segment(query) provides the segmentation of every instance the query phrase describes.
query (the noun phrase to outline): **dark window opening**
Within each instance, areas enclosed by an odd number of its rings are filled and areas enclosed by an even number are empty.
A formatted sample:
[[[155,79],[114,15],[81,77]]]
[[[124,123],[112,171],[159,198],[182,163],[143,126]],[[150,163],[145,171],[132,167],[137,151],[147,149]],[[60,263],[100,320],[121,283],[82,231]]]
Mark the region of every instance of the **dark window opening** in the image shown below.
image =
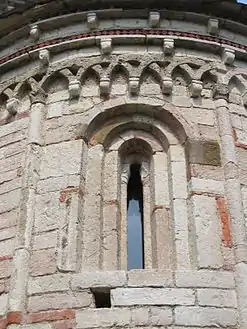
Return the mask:
[[[94,295],[95,307],[98,308],[110,308],[111,306],[110,289],[102,288],[100,289],[92,289],[93,297]]]
[[[136,269],[144,269],[144,239],[143,216],[143,188],[140,173],[141,165],[137,164],[132,164],[130,168],[130,177],[128,182],[127,191],[127,270]]]

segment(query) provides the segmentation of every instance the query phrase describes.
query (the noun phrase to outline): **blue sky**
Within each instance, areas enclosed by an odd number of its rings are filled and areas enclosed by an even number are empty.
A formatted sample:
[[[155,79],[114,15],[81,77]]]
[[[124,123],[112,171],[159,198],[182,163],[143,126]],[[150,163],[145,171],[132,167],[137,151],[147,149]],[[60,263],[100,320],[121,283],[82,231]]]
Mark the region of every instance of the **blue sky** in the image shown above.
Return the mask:
[[[247,0],[239,0],[236,2],[247,4]]]

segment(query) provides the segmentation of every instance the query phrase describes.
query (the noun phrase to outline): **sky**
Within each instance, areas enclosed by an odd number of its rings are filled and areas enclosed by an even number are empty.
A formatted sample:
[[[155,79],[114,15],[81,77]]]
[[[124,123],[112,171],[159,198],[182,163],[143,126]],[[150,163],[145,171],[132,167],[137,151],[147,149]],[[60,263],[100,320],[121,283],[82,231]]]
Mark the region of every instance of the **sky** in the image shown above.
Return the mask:
[[[245,4],[247,4],[247,0],[237,0],[237,2]]]

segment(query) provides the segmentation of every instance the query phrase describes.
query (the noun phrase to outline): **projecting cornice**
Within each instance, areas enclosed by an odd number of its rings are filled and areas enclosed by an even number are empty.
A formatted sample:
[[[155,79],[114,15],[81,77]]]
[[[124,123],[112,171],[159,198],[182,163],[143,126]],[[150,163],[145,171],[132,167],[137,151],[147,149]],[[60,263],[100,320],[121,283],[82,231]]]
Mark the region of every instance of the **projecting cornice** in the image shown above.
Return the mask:
[[[227,0],[223,1],[215,0],[146,0],[82,0],[29,0],[27,1],[4,0],[5,2],[1,4],[0,11],[1,22],[0,27],[0,37],[7,34],[28,24],[41,20],[53,17],[76,12],[81,11],[119,8],[124,9],[141,9],[145,8],[148,10],[153,9],[166,11],[167,10],[171,10],[181,12],[182,15],[187,12],[192,12],[226,19],[245,24],[247,20],[247,6],[239,4],[234,0]]]

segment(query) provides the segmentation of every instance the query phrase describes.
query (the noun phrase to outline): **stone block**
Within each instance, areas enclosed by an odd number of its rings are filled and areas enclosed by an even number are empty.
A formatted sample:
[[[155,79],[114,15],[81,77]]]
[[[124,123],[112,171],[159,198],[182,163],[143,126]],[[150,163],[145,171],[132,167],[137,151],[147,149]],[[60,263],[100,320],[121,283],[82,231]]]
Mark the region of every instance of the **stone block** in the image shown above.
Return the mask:
[[[235,290],[231,290],[213,289],[198,289],[197,292],[198,305],[202,306],[206,306],[225,307],[236,308],[237,306],[237,299]]]
[[[83,289],[87,288],[106,287],[112,288],[117,287],[121,287],[127,284],[127,280],[125,271],[94,271],[92,272],[82,272],[78,274],[73,275],[72,279],[71,286],[73,290]]]
[[[221,235],[222,235],[220,219],[219,220],[218,216],[215,197],[210,197],[202,195],[195,195],[191,198],[193,205],[193,212],[194,222],[196,234],[196,240],[197,248],[198,252],[197,257],[199,267],[204,268],[221,268],[223,265],[223,257],[221,253]]]
[[[44,155],[43,160],[41,165],[40,174],[41,180],[42,178],[55,177],[62,176],[72,174],[79,174],[80,172],[81,159],[82,147],[82,143],[79,139],[78,141],[70,141],[54,145],[49,145],[44,148]]]
[[[15,244],[15,240],[13,237],[12,239],[4,240],[5,241],[0,241],[0,256],[12,255],[14,251]]]
[[[173,317],[172,308],[166,307],[150,307],[149,310],[149,321],[148,321],[151,326],[167,326],[172,324],[173,322]],[[147,323],[143,324],[146,325]]]
[[[37,276],[41,275],[52,274],[56,272],[56,256],[55,249],[48,249],[46,250],[42,250],[34,251],[30,258],[30,274],[33,276]]]
[[[43,295],[42,297],[38,296],[32,296],[28,298],[28,304],[27,308],[29,312],[34,312],[50,310],[61,309],[69,309],[86,307],[90,307],[92,303],[92,294],[86,291],[83,292],[75,293],[68,292],[66,293],[52,293]]]
[[[190,187],[191,191],[202,192],[210,193],[214,194],[218,194],[223,195],[224,193],[224,185],[222,181],[208,179],[204,179],[194,178],[192,176],[190,183]]]
[[[153,270],[146,269],[142,270],[132,270],[128,272],[127,271],[128,281],[128,286],[131,287],[169,287],[173,286],[173,276],[172,271],[158,270],[153,269]]]
[[[218,34],[219,26],[219,20],[214,18],[210,18],[208,22],[208,33],[213,35],[217,35]]]
[[[70,290],[69,282],[70,280],[70,275],[68,274],[55,274],[53,275],[47,275],[40,277],[34,278],[30,277],[28,284],[28,294],[30,295],[37,294],[50,293],[48,292],[65,291]]]
[[[59,223],[59,219],[61,215],[59,205],[59,196],[60,196],[59,192],[52,192],[41,195],[37,195],[36,198],[35,221],[34,226],[36,234],[38,233],[36,232],[49,231],[57,228]]]
[[[171,166],[172,184],[173,194],[173,198],[177,199],[177,198],[181,199],[186,199],[187,197],[188,192],[187,191],[187,179],[185,162],[176,161],[172,161],[174,162],[171,162]]]
[[[33,246],[33,250],[45,249],[52,248],[56,248],[58,239],[58,235],[57,231],[52,231],[48,232],[45,232],[42,234],[34,236]]]
[[[225,327],[235,326],[237,323],[237,311],[232,309],[223,308],[203,307],[177,307],[175,310],[175,324],[179,325],[190,326],[197,326],[201,327],[208,326],[216,326],[214,325]]]
[[[99,327],[100,328],[116,326],[126,326],[130,325],[131,321],[131,310],[126,308],[121,309],[117,308],[115,309],[95,309],[79,311],[76,312],[76,317],[77,329],[88,328],[95,328]]]
[[[222,271],[199,270],[201,271],[177,271],[175,274],[175,279],[177,287],[189,287],[208,288],[231,289],[235,288],[234,276],[232,272]]]
[[[160,22],[160,13],[155,11],[151,11],[149,14],[149,26],[152,27],[158,27]]]
[[[7,294],[3,294],[1,295],[0,296],[0,316],[4,316],[6,314],[7,310],[8,299],[8,295]]]
[[[194,293],[192,289],[187,289],[165,288],[117,288],[111,292],[112,304],[115,306],[123,306],[146,305],[193,305],[195,302],[195,298]]]

